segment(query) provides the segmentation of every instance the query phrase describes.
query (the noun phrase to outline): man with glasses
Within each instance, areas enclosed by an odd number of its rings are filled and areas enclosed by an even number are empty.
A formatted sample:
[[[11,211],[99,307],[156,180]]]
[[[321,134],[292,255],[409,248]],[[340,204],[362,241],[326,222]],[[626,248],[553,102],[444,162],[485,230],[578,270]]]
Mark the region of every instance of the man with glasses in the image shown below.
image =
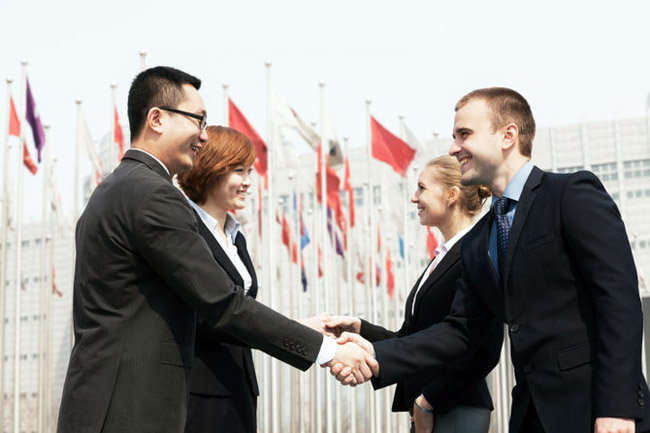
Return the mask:
[[[132,146],[114,172],[101,183],[91,197],[76,226],[76,258],[73,311],[75,339],[64,387],[58,423],[58,433],[134,432],[143,433],[183,433],[186,418],[190,370],[193,357],[197,312],[214,325],[215,334],[227,335],[303,370],[313,363],[343,362],[356,372],[354,381],[367,380],[378,365],[367,353],[354,344],[338,345],[332,340],[258,303],[233,283],[218,265],[199,233],[195,217],[186,199],[172,183],[173,176],[192,167],[194,157],[207,139],[205,106],[198,92],[200,80],[179,70],[167,67],[156,67],[140,73],[133,82],[129,93],[128,110]]]

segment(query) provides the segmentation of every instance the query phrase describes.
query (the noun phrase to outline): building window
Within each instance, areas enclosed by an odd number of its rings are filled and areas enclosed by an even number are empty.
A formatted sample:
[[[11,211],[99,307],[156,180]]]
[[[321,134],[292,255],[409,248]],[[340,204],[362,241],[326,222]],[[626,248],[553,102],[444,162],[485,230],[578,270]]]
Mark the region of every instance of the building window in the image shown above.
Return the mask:
[[[374,185],[373,188],[373,204],[377,205],[377,206],[381,205],[381,185]]]
[[[624,161],[624,178],[630,178],[650,176],[650,159],[641,160]]]
[[[363,206],[364,191],[362,187],[354,187],[354,197],[355,205],[358,206]]]
[[[30,241],[28,240],[22,240],[21,245],[24,248],[28,247],[30,243]]]

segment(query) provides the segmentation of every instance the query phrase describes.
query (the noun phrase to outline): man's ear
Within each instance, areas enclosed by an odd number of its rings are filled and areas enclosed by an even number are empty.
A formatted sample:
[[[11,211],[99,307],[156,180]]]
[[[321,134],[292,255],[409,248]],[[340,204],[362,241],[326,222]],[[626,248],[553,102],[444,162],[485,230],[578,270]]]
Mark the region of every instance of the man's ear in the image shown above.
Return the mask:
[[[507,150],[511,148],[517,144],[519,140],[519,129],[515,123],[508,123],[503,129],[503,138],[502,149]]]
[[[151,129],[161,135],[164,130],[164,123],[162,118],[162,114],[161,110],[157,107],[152,107],[147,114],[145,127]]]

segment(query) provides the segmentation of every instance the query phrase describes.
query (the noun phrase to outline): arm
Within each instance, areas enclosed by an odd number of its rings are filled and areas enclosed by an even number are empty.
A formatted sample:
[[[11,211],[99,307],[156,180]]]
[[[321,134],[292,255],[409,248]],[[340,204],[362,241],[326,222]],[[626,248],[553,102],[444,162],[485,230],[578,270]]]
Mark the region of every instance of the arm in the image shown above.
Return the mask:
[[[594,309],[594,338],[596,347],[592,388],[593,413],[595,417],[641,418],[644,409],[638,405],[636,393],[641,376],[640,358],[642,331],[642,317],[635,266],[623,222],[615,204],[596,177],[589,172],[580,172],[571,177],[562,197],[562,216],[563,234],[571,261],[577,268]]]
[[[375,355],[380,367],[378,377],[373,380],[373,387],[380,388],[404,380],[416,380],[425,383],[431,380],[437,372],[444,370],[447,366],[471,356],[478,350],[479,344],[492,323],[493,315],[482,302],[466,285],[465,281],[462,277],[457,281],[458,285],[449,315],[442,321],[424,330],[408,336],[380,341],[374,344]]]
[[[304,371],[315,361],[323,339],[320,334],[268,308],[245,295],[241,289],[236,289],[233,283],[215,261],[196,229],[194,216],[178,191],[168,185],[158,187],[141,200],[140,206],[134,210],[134,230],[135,244],[141,257],[154,269],[172,290],[209,322],[214,330],[233,336],[251,347],[259,349]]]

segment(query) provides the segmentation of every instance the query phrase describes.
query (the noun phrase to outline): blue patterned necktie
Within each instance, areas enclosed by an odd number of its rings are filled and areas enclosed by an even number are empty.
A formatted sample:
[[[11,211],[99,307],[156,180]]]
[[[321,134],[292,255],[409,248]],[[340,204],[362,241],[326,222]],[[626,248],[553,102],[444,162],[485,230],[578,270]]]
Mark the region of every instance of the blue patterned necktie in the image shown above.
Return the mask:
[[[494,210],[497,232],[497,249],[499,270],[502,280],[504,279],[504,272],[508,246],[510,229],[510,225],[506,214],[508,209],[510,200],[506,197],[502,197],[495,199]]]

